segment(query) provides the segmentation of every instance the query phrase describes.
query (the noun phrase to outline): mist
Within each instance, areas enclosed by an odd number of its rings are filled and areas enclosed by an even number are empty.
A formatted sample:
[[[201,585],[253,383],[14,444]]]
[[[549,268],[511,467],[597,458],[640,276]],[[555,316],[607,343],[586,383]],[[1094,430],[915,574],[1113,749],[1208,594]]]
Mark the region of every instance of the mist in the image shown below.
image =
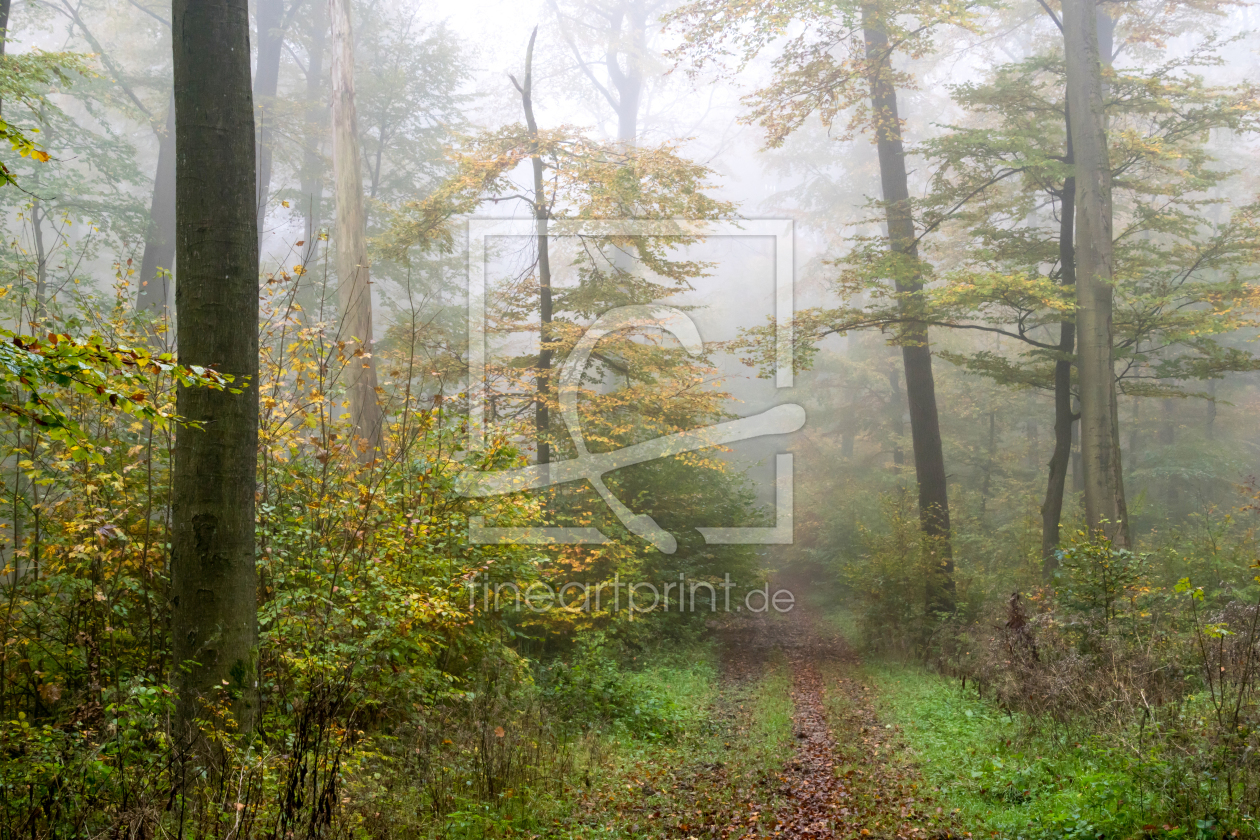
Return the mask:
[[[716,0],[553,0],[411,3],[398,0],[5,0],[0,6],[0,266],[0,840],[67,837],[342,838],[1254,838],[1260,799],[1260,102],[1257,13],[1249,0],[835,0],[823,3]]]

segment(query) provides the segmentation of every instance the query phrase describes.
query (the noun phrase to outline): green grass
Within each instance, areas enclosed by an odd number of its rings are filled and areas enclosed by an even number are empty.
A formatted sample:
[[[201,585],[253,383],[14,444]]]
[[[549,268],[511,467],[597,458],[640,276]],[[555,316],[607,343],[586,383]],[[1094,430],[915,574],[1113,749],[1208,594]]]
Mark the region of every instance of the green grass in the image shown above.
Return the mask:
[[[747,750],[742,760],[750,768],[762,768],[773,770],[782,766],[792,755],[795,747],[792,735],[792,720],[794,705],[791,695],[792,684],[789,668],[780,655],[774,660],[770,669],[764,674],[753,694],[752,709],[752,722],[747,738]]]
[[[714,647],[700,643],[681,651],[658,652],[640,670],[619,672],[615,680],[635,701],[625,712],[654,721],[652,727],[615,721],[592,737],[591,748],[559,789],[515,791],[515,800],[496,806],[474,802],[431,827],[428,836],[467,840],[520,837],[553,838],[557,840],[605,840],[675,836],[686,826],[685,836],[714,821],[725,824],[733,813],[747,813],[750,802],[758,802],[766,819],[772,819],[775,787],[771,782],[793,751],[791,680],[788,667],[781,657],[771,661],[759,679],[723,692]]]
[[[653,682],[648,692],[665,692],[692,716],[679,735],[664,742],[622,737],[606,742],[610,750],[598,771],[602,782],[569,802],[555,802],[556,818],[542,836],[572,840],[600,840],[604,838],[654,838],[701,832],[697,826],[712,820],[726,821],[731,814],[747,810],[751,801],[761,804],[765,818],[773,819],[772,779],[793,752],[791,681],[786,664],[779,659],[771,662],[760,679],[738,691],[728,691],[722,701],[725,713],[714,717],[719,685],[717,671],[712,665],[683,667],[666,664],[645,669],[639,677]]]
[[[1020,715],[1009,716],[977,698],[973,691],[961,692],[958,682],[910,667],[878,666],[867,669],[881,695],[882,715],[897,725],[927,783],[939,791],[938,800],[957,811],[957,820],[979,838],[1105,838],[1141,836],[1150,814],[1143,809],[1147,796],[1138,788],[1129,759],[1114,746],[1070,728],[1036,725]]]

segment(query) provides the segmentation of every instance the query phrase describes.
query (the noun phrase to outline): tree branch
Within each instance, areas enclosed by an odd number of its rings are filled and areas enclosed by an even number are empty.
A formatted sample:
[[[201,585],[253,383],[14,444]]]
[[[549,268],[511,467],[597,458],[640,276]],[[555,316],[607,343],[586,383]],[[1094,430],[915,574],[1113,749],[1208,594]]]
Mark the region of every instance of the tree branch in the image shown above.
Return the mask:
[[[563,16],[559,8],[557,0],[549,0],[549,4],[561,22],[560,29],[562,36],[576,59],[579,68],[608,102],[615,112],[619,112],[619,103],[610,91],[596,78],[581,54],[569,31],[563,24]]]

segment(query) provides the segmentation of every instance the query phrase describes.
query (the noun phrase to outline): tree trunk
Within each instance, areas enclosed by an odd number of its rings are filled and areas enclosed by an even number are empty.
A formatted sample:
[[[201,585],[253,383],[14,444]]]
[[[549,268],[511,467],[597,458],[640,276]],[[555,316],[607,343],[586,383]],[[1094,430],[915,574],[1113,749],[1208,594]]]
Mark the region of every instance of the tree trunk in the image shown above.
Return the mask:
[[[855,449],[855,439],[858,431],[857,408],[856,404],[850,404],[842,414],[842,418],[840,422],[841,442],[841,456],[847,460],[853,457]]]
[[[0,0],[0,57],[4,56],[6,52],[8,36],[9,20],[11,8],[11,0]],[[2,100],[0,100],[0,108],[2,108]]]
[[[645,0],[631,0],[621,10],[622,18],[628,30],[627,37],[616,39],[630,45],[620,53],[625,56],[625,69],[621,67],[618,60],[618,51],[610,48],[606,56],[606,63],[610,78],[618,93],[618,100],[615,105],[618,117],[618,140],[624,144],[633,145],[637,142],[638,120],[644,81],[643,70],[643,58],[646,46],[647,10]]]
[[[1073,398],[1073,412],[1076,419],[1072,426],[1072,488],[1075,493],[1084,493],[1084,473],[1082,462],[1079,421],[1081,412],[1079,399]]]
[[[1166,398],[1161,401],[1161,421],[1159,427],[1159,443],[1164,452],[1164,458],[1166,462],[1172,463],[1172,450],[1176,442],[1176,426],[1174,412],[1175,408],[1174,399]],[[1179,482],[1181,477],[1179,473],[1170,471],[1167,481],[1166,501],[1168,509],[1168,515],[1173,516],[1180,509],[1180,494]]]
[[[927,606],[931,612],[952,612],[956,605],[946,476],[935,393],[931,352],[926,328],[910,326],[902,350],[918,489],[921,526],[932,554],[931,577],[927,585]],[[904,258],[895,271],[896,291],[902,296],[903,312],[912,318],[917,316],[915,296],[922,288],[913,220],[909,200],[907,171],[895,88],[891,81],[891,52],[880,10],[873,4],[863,5],[863,23],[882,188],[891,251]]]
[[[1125,460],[1131,478],[1139,465],[1139,444],[1141,399],[1134,396],[1131,400],[1131,420],[1128,435],[1128,449]]]
[[[332,85],[333,159],[336,200],[336,267],[341,325],[340,336],[352,350],[346,366],[346,384],[354,433],[362,442],[361,456],[369,461],[382,444],[383,418],[377,396],[377,370],[373,356],[372,299],[366,240],[366,223],[354,91],[353,39],[348,0],[329,0],[332,41],[331,81]]]
[[[1064,318],[1059,325],[1060,334],[1054,378],[1055,446],[1049,465],[1046,495],[1041,509],[1043,573],[1046,580],[1051,580],[1058,567],[1057,549],[1060,541],[1060,529],[1068,468],[1072,457],[1073,432],[1076,418],[1072,402],[1072,372],[1076,330],[1074,320]],[[1073,289],[1076,284],[1074,237],[1076,188],[1075,177],[1067,176],[1061,194],[1059,244],[1060,283],[1064,288]],[[1071,166],[1074,162],[1070,112],[1065,106],[1066,139],[1065,162]]]
[[[540,296],[540,349],[536,375],[535,418],[538,464],[550,464],[549,434],[549,398],[553,351],[548,345],[551,339],[550,330],[553,314],[548,232],[548,204],[544,186],[544,165],[540,155],[534,154],[531,158],[533,178],[533,208],[536,221],[536,235]],[[535,27],[528,44],[523,82],[519,86],[528,132],[536,141],[538,129],[532,105],[532,58],[537,31]]]
[[[988,413],[988,436],[986,450],[986,459],[981,490],[981,496],[980,511],[982,516],[986,512],[988,499],[992,488],[992,475],[996,453],[997,435],[996,412],[991,409]]]
[[[41,330],[41,325],[46,315],[49,255],[45,244],[43,232],[43,221],[48,217],[43,201],[40,197],[42,171],[37,169],[32,179],[33,196],[31,211],[31,222],[36,261],[36,280],[34,294],[34,301],[31,312],[31,320],[33,331],[37,335]],[[50,138],[41,107],[40,122],[44,127],[45,134],[44,143],[50,142]]]
[[[142,259],[136,305],[138,311],[151,313],[158,320],[166,320],[171,298],[170,280],[174,266],[176,246],[176,123],[174,97],[172,92],[164,133],[159,137],[159,150],[144,250]]]
[[[279,68],[284,38],[284,0],[257,0],[256,14],[258,46],[253,92],[258,119],[257,162],[257,206],[260,243],[265,233],[264,226],[272,172],[273,144],[273,126],[275,122],[275,104],[278,88]]]
[[[176,310],[181,329],[180,362],[211,367],[235,377],[240,394],[201,388],[178,389],[177,413],[202,427],[178,426],[174,437],[172,504],[171,609],[174,666],[170,677],[178,688],[176,735],[181,752],[193,743],[205,746],[194,725],[205,704],[226,699],[241,733],[252,729],[257,712],[256,648],[258,639],[255,552],[255,494],[258,439],[258,272],[254,126],[249,63],[249,20],[246,0],[173,0],[172,19],[176,134],[176,257],[182,275],[176,289]]]
[[[1208,441],[1215,440],[1215,424],[1217,413],[1217,379],[1212,379],[1208,381],[1208,393],[1206,427],[1205,433]]]
[[[299,188],[303,197],[304,234],[301,261],[302,266],[311,266],[317,257],[320,227],[322,223],[324,162],[321,152],[325,110],[322,93],[323,71],[327,23],[325,5],[315,2],[311,10],[310,37],[306,81],[306,107],[303,154]],[[304,310],[316,304],[311,298],[311,281],[298,280],[301,286],[297,297]],[[309,272],[305,277],[314,277]]]
[[[894,364],[890,362],[887,373],[890,390],[890,421],[894,438],[891,451],[894,468],[894,473],[900,473],[904,463],[904,453],[900,443],[904,438],[904,416],[906,412],[905,402],[902,393],[900,378],[900,372]]]
[[[1067,98],[1071,116],[1078,198],[1076,223],[1078,366],[1081,400],[1081,434],[1085,487],[1086,524],[1091,531],[1100,530],[1120,548],[1130,544],[1120,452],[1117,391],[1115,382],[1112,313],[1112,228],[1111,179],[1106,141],[1095,0],[1063,0],[1067,80]]]
[[[1037,464],[1037,459],[1040,446],[1039,434],[1040,430],[1039,425],[1035,419],[1028,419],[1026,426],[1027,441],[1026,462],[1030,468],[1035,468]]]

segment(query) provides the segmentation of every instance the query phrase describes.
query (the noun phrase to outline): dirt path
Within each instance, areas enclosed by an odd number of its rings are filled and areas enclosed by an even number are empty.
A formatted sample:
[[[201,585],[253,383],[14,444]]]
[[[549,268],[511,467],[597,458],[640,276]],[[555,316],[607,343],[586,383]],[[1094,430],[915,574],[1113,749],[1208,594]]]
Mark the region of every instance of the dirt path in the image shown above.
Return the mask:
[[[773,813],[773,820],[750,825],[747,820],[733,821],[714,834],[721,837],[771,836],[789,838],[948,838],[955,834],[943,809],[927,800],[912,769],[897,754],[895,729],[879,722],[872,689],[862,681],[857,655],[837,633],[828,630],[805,608],[785,615],[745,619],[730,626],[724,634],[724,658],[727,680],[749,678],[780,652],[787,662],[792,680],[794,755],[777,776],[779,785],[761,807]]]
[[[752,838],[872,840],[944,840],[962,835],[913,770],[897,729],[879,719],[877,696],[851,646],[820,617],[801,607],[786,615],[734,615],[718,631],[722,669],[719,693],[704,724],[676,743],[665,745],[618,769],[614,783],[593,786],[563,836],[577,840],[636,838],[659,840],[748,840]],[[809,583],[793,581],[795,591],[808,592]]]

